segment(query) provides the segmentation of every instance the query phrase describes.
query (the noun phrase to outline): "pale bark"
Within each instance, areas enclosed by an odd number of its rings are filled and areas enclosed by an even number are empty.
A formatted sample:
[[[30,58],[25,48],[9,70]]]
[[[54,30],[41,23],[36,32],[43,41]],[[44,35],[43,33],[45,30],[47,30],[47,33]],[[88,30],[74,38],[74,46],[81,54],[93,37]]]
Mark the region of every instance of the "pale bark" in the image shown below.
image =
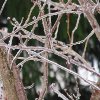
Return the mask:
[[[86,4],[90,5],[88,4],[93,5],[93,0],[91,3],[91,0],[78,0],[80,4],[81,5],[85,5],[84,12],[84,14],[89,22],[92,28],[93,28],[97,38],[98,38],[99,42],[100,40],[100,27],[91,9],[90,10],[88,9],[87,11]],[[88,6],[88,8],[89,8],[89,7]]]
[[[10,68],[10,64],[8,64],[7,58],[7,54],[4,48],[0,48],[0,73],[2,78],[4,90],[4,94],[7,100],[27,100],[27,98],[24,88],[23,84],[19,76],[20,75],[19,72],[18,68],[17,68],[15,63],[13,63],[12,70]],[[11,59],[12,57],[11,53],[10,55],[9,53],[10,57]]]
[[[4,90],[4,94],[7,100],[18,100],[17,93],[15,87],[15,80],[13,75],[13,71],[12,73],[9,68],[9,64],[7,62],[6,53],[3,51],[5,50],[0,48],[0,73],[2,78]]]

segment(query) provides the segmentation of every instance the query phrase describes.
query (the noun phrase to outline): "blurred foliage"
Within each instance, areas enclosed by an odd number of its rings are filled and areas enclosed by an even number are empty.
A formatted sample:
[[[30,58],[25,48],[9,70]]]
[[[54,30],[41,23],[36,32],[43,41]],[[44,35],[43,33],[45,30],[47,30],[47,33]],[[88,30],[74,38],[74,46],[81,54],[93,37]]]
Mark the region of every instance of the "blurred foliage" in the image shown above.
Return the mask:
[[[36,62],[30,61],[25,63],[23,69],[22,68],[23,76],[23,82],[25,86],[32,85],[30,84],[35,83],[35,87],[30,90],[26,90],[28,95],[29,100],[34,100],[34,97],[38,97],[37,91],[35,90],[36,86],[40,85],[40,78],[42,75],[41,71],[39,71],[39,70],[42,65],[42,64]],[[31,0],[8,0],[7,4],[5,9],[4,16],[13,18],[14,17],[20,22],[22,18],[23,16],[25,21],[25,19],[26,19],[30,10],[30,9],[32,6]],[[79,27],[75,33],[74,42],[84,39],[91,31],[91,28],[88,21],[87,20],[84,16],[85,15],[81,15],[80,24],[79,22]],[[67,16],[65,13],[61,19],[58,34],[57,39],[64,42],[65,43],[69,43],[69,38],[67,32],[67,23],[66,25]],[[94,35],[92,39],[93,43],[93,48],[90,44],[87,48],[88,55],[87,58],[88,60],[91,59],[90,55],[95,55],[98,59],[100,62],[100,55],[99,57],[100,49],[100,44],[95,36]],[[71,33],[76,23],[77,18],[78,16],[76,15],[72,15],[71,13],[70,18],[70,30],[69,28],[70,33]],[[90,92],[84,90],[86,89],[81,89],[82,97],[81,95],[81,100],[89,100],[89,96],[86,95],[90,95]],[[42,23],[40,20],[38,23],[38,28],[35,29],[36,34],[44,34],[43,32],[43,28]],[[46,100],[61,100],[56,94],[53,96],[52,96],[49,94],[48,93],[45,99]],[[72,48],[78,52],[82,51],[84,47],[84,43],[82,46],[78,45]],[[54,55],[51,55],[53,56],[49,59],[52,59],[61,64],[63,64],[64,61],[63,61]],[[34,11],[32,12],[32,16],[35,15],[36,17],[39,11],[38,7],[35,7]],[[56,77],[53,77],[49,76],[49,81],[50,83],[54,82],[58,82],[57,81]],[[28,44],[30,45],[33,44],[35,45],[39,43],[37,43],[36,44],[34,40],[30,40]],[[96,14],[97,21],[100,23],[100,15]],[[53,18],[52,16],[52,22],[54,23],[57,17],[58,16],[54,16]],[[9,31],[13,30],[12,29],[12,27],[9,23],[8,25]],[[66,85],[68,82],[68,81],[65,76]],[[73,0],[73,1],[78,3],[77,0]],[[69,86],[70,85],[73,83],[69,82]],[[57,2],[59,1],[57,0],[52,0]],[[64,2],[67,2],[67,0],[64,0]],[[54,75],[56,75],[56,72],[54,72]],[[59,72],[64,74],[66,74],[63,72]],[[52,71],[51,67],[49,70]],[[99,61],[99,65],[100,67],[100,63]],[[29,29],[30,31],[30,28]]]

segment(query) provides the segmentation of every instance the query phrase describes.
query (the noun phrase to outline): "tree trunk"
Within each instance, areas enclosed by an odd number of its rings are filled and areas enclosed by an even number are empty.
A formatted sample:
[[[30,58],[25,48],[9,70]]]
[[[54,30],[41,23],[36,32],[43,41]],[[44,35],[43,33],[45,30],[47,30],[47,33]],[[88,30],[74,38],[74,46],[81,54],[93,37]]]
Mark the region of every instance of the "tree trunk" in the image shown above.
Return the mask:
[[[19,70],[17,68],[15,63],[13,63],[12,70],[10,70],[10,67],[7,60],[7,54],[5,50],[3,49],[5,48],[0,48],[0,72],[2,79],[3,82],[4,94],[6,98],[6,100],[27,100],[27,98],[25,92],[24,87],[21,80],[19,76]],[[12,58],[12,56],[10,53],[10,58]]]
[[[14,76],[13,77],[13,72],[11,72],[9,68],[9,64],[7,62],[7,56],[5,51],[4,53],[4,49],[0,48],[0,73],[2,78],[4,91],[4,94],[7,100],[18,100],[17,93],[15,87],[15,83],[14,85],[15,81]]]

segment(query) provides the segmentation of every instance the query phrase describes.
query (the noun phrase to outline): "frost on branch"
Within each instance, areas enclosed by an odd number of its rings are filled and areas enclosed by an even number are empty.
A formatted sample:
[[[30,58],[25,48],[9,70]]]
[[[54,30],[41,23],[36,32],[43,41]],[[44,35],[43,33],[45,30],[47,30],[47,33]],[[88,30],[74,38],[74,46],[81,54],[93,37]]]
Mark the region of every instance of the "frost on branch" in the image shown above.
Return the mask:
[[[41,85],[41,91],[39,92],[39,96],[38,100],[42,100],[48,92],[48,87],[49,83],[48,78],[49,72],[49,68],[55,67],[59,69],[64,71],[69,75],[73,75],[73,76],[76,81],[76,85],[78,92],[76,90],[76,95],[72,96],[68,94],[67,93],[68,98],[74,99],[80,98],[80,97],[77,78],[81,81],[80,83],[83,81],[94,89],[100,91],[100,87],[99,87],[92,81],[87,78],[89,77],[85,77],[80,74],[84,70],[97,78],[96,83],[100,77],[100,73],[96,71],[94,67],[85,59],[86,51],[88,43],[89,42],[91,37],[95,34],[98,40],[100,41],[100,27],[98,22],[94,15],[96,13],[94,12],[99,13],[100,11],[99,5],[100,5],[99,1],[97,2],[96,3],[90,0],[78,0],[79,4],[72,2],[72,0],[68,0],[65,4],[63,0],[59,0],[59,2],[54,2],[50,0],[44,1],[46,0],[35,0],[37,1],[32,0],[32,6],[27,17],[27,19],[22,18],[22,19],[19,23],[16,18],[8,18],[9,23],[13,26],[13,28],[11,32],[5,32],[4,30],[0,29],[0,33],[1,32],[3,36],[0,40],[0,47],[5,49],[6,55],[7,53],[6,60],[9,66],[9,70],[13,72],[13,66],[15,62],[16,64],[16,68],[17,68],[21,71],[26,63],[29,61],[32,61],[41,63],[43,76],[41,79],[42,84]],[[90,33],[83,39],[76,42],[75,43],[75,38],[76,32],[79,27],[79,24],[82,16],[83,14],[88,21],[92,28]],[[62,19],[63,15],[66,15],[66,22],[67,26],[66,28],[69,40],[67,43],[61,41],[57,39],[61,22],[61,17]],[[76,15],[77,17],[74,28],[73,28],[70,33],[70,26],[71,28],[70,21],[70,15]],[[83,45],[81,44],[85,43],[85,45],[82,53],[80,54],[73,49],[73,47],[79,45]],[[55,89],[53,84],[52,88],[54,92],[58,94],[63,100],[67,100],[67,97],[62,94],[57,90]],[[65,64],[60,64],[60,63],[50,58],[53,58],[53,54],[54,55],[58,57],[65,62],[63,63]],[[41,33],[44,33],[41,35],[35,31],[38,29],[39,25],[40,22],[42,25],[42,29]],[[34,12],[35,7],[38,7],[39,11],[37,16],[32,15],[32,12]],[[7,1],[8,0],[5,0],[5,1],[0,11],[0,15],[2,12]],[[14,45],[13,42],[15,38],[16,37],[19,41],[20,42]],[[55,15],[56,16],[56,20],[52,23],[52,19]],[[75,66],[78,71],[72,70]],[[33,88],[33,84],[32,86],[28,86],[29,89]],[[29,43],[32,41],[36,41],[31,43],[31,46]],[[13,54],[13,51],[15,51],[15,54]],[[11,54],[13,55],[11,60]],[[4,41],[8,40],[8,42]],[[44,10],[47,9],[47,11]],[[16,90],[18,93],[17,89]]]

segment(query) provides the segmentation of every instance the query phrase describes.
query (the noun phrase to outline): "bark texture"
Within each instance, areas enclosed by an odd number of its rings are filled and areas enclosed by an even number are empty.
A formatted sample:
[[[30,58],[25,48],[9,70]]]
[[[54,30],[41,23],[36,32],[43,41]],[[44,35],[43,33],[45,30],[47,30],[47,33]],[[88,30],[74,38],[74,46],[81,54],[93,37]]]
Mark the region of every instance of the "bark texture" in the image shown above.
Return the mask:
[[[9,66],[7,62],[6,56],[6,52],[4,52],[4,49],[0,48],[0,73],[2,78],[4,90],[4,94],[7,100],[18,100],[17,93],[15,87],[15,83],[14,85],[15,81],[14,76],[13,77],[13,72],[10,71]]]
[[[94,89],[91,96],[90,100],[100,100],[100,90],[98,90]],[[99,83],[98,81],[97,86],[100,87],[100,82]]]
[[[4,94],[6,98],[6,100],[27,100],[27,98],[24,88],[23,84],[19,76],[19,69],[17,68],[15,63],[13,63],[12,70],[10,70],[10,67],[7,60],[7,53],[6,53],[4,48],[0,48],[0,73],[2,78],[4,90]],[[10,53],[10,58],[12,58],[12,56]]]

